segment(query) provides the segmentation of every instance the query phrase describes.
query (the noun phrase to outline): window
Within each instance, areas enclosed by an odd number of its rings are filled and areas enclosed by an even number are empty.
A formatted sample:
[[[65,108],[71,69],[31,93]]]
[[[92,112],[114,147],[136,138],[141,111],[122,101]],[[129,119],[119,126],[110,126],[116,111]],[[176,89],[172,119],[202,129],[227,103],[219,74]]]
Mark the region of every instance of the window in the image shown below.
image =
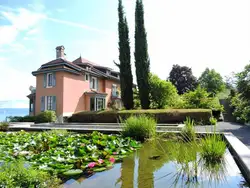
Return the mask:
[[[30,112],[33,112],[34,108],[34,104],[32,102],[30,105]]]
[[[91,97],[90,100],[90,110],[93,111],[99,111],[105,109],[105,98],[99,97]]]
[[[90,89],[94,89],[97,90],[97,78],[93,77],[92,76],[90,83]]]
[[[113,84],[112,85],[112,96],[117,96],[117,85]]]
[[[48,73],[47,76],[47,87],[52,87],[53,85],[53,74],[52,73]]]
[[[46,103],[47,107],[46,110],[52,110],[53,108],[52,104],[53,102],[52,96],[47,96],[47,105]]]
[[[85,74],[85,81],[88,81],[89,79],[89,74]]]

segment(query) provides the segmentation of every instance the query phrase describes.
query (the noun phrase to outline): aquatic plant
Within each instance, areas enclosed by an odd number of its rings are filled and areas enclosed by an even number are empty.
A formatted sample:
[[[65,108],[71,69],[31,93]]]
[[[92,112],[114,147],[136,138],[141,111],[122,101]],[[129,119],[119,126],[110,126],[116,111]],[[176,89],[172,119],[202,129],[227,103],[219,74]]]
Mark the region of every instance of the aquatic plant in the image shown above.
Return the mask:
[[[6,163],[1,166],[0,169],[0,187],[16,188],[17,187],[37,187],[44,188],[51,187],[55,188],[59,186],[61,182],[58,178],[53,175],[50,175],[49,173],[39,170],[37,170],[31,167],[26,165],[26,168],[23,162],[19,161],[15,161],[11,163]]]
[[[194,120],[193,120],[189,117],[188,116],[184,122],[185,126],[182,130],[181,132],[184,140],[187,141],[194,141],[196,139],[196,135],[194,127]]]
[[[149,139],[154,137],[156,133],[156,121],[154,118],[146,116],[147,115],[141,115],[139,116],[132,116],[127,119],[124,121],[122,121],[123,125],[122,131],[122,135],[125,137],[129,137],[128,136],[140,141],[144,141],[145,139]]]
[[[33,167],[44,171],[56,173],[61,177],[61,175],[65,175],[69,177],[78,173],[87,175],[97,171],[102,171],[112,167],[113,163],[120,161],[130,153],[137,149],[140,145],[138,142],[128,137],[124,138],[119,135],[107,135],[97,132],[93,132],[90,134],[79,134],[70,132],[54,130],[54,131],[37,132],[29,133],[24,131],[8,133],[0,132],[0,161],[6,161],[4,162],[14,161],[18,159],[21,159],[33,165]]]
[[[208,163],[215,163],[220,162],[222,158],[225,153],[226,149],[226,144],[222,139],[220,135],[216,135],[216,133],[210,133],[212,134],[208,134],[203,140],[202,138],[201,145],[201,155],[204,160]]]
[[[215,117],[211,117],[210,116],[209,121],[211,125],[216,125],[217,123],[217,119]]]

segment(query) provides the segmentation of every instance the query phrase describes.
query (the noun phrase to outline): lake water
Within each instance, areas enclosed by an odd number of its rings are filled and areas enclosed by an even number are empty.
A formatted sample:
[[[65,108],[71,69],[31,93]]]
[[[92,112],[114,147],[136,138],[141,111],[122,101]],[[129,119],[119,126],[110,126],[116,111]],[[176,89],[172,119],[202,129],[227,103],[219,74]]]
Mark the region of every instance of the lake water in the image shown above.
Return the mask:
[[[29,109],[27,108],[0,108],[0,121],[5,121],[7,116],[24,116],[29,114]]]
[[[248,186],[233,158],[229,151],[227,150],[223,160],[219,163],[211,167],[204,163],[199,156],[199,152],[195,148],[175,143],[170,144],[158,143],[154,144],[146,143],[143,147],[134,154],[124,159],[122,163],[115,164],[113,168],[107,171],[97,173],[87,179],[83,177],[75,180],[75,179],[68,180],[64,185],[65,188],[74,188],[78,187],[91,188],[148,188],[189,187],[191,188],[196,187],[215,188],[213,187],[224,188],[248,187]],[[152,159],[152,156],[160,156],[156,159]]]

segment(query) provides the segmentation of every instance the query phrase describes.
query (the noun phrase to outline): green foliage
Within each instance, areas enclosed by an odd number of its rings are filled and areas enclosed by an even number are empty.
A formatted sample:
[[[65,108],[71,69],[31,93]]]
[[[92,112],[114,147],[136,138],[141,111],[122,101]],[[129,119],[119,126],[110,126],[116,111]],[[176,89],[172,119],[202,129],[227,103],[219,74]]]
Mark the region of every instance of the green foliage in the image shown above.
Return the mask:
[[[0,122],[0,131],[6,131],[8,129],[9,123],[7,122]]]
[[[239,91],[240,95],[239,97],[242,99],[246,99],[244,100],[250,101],[250,83],[249,85],[250,79],[250,65],[249,65],[245,66],[245,67],[244,71],[241,72],[236,74],[237,82],[236,82],[238,93]]]
[[[121,0],[119,0],[118,12],[119,20],[118,26],[119,36],[119,58],[120,64],[118,64],[114,63],[119,67],[120,71],[120,76],[121,96],[124,107],[127,109],[132,109],[134,105],[133,102],[133,89],[132,91],[133,85],[133,78],[131,68],[130,46],[129,35],[129,31],[127,22],[124,11],[124,8]]]
[[[54,176],[52,176],[49,174],[40,170],[37,170],[30,167],[25,167],[24,163],[23,162],[15,161],[15,162],[3,164],[0,168],[0,187],[16,188],[19,187],[37,187],[44,188],[51,187],[55,188],[60,186],[60,180]]]
[[[250,121],[250,106],[248,101],[247,103],[247,100],[240,98],[241,94],[236,94],[235,96],[231,98],[230,103],[230,105],[233,109],[233,116],[237,119],[235,120],[241,123],[245,123]]]
[[[45,111],[43,112],[42,112],[38,115],[37,115],[35,119],[35,123],[44,123],[55,122],[57,118],[56,115],[55,111]]]
[[[217,94],[217,97],[220,99],[227,99],[229,97],[230,93],[230,89],[224,89],[224,90]]]
[[[175,65],[174,64],[169,76],[169,81],[177,88],[178,92],[178,94],[183,94],[186,92],[194,90],[197,86],[197,80],[195,76],[193,75],[192,70],[192,69],[186,66]]]
[[[209,122],[209,118],[213,115],[210,109],[150,109],[148,110],[133,110],[111,111],[89,112],[84,111],[76,113],[72,115],[69,119],[69,122],[74,122],[95,123],[116,123],[118,122],[120,118],[124,120],[131,116],[136,115],[148,115],[151,117],[155,118],[158,123],[181,123],[185,121],[186,117],[190,117],[196,121],[200,121]]]
[[[181,132],[183,137],[185,141],[194,141],[196,139],[196,135],[195,131],[194,126],[195,125],[194,120],[193,120],[189,117],[188,116],[184,122],[185,126],[182,130],[182,132]]]
[[[3,132],[0,132],[0,161],[9,162],[15,161],[21,159],[26,163],[31,164],[33,168],[38,169],[58,175],[60,178],[66,172],[68,179],[70,174],[78,172],[82,169],[82,173],[87,175],[91,172],[112,166],[115,160],[119,161],[140,146],[140,144],[130,138],[124,138],[119,135],[107,135],[97,132],[93,132],[90,134],[76,134],[76,133],[59,130],[52,130],[54,131],[35,132],[29,133],[24,131],[7,133]]]
[[[223,110],[223,106],[221,105],[220,104],[218,98],[214,97],[209,97],[209,94],[205,89],[198,86],[196,90],[188,92],[182,95],[183,101],[184,99],[185,107],[188,108],[197,108],[210,109],[219,110]]]
[[[220,92],[224,90],[225,86],[222,76],[213,69],[206,68],[204,72],[202,74],[199,79],[199,83],[203,89],[204,88],[205,88],[207,92],[212,93],[214,95],[215,95]]]
[[[139,92],[137,88],[133,88],[133,92],[134,104],[134,108],[137,109],[141,108],[140,97],[139,96]]]
[[[135,17],[135,53],[134,51],[135,61],[136,75],[139,92],[139,95],[141,103],[141,107],[144,109],[149,109],[150,105],[149,92],[149,82],[150,64],[150,60],[148,54],[147,34],[146,33],[144,21],[144,11],[143,2],[140,0],[136,0]]]
[[[144,115],[139,115],[141,116],[132,116],[127,119],[124,121],[123,122],[124,127],[122,129],[122,135],[125,137],[131,137],[135,139],[140,141],[144,141],[145,139],[149,139],[154,137],[156,133],[156,122],[154,118],[148,117]]]
[[[217,123],[217,119],[213,117],[211,117],[210,116],[209,121],[211,125],[216,125]]]
[[[150,75],[150,81],[149,79],[150,88],[151,104],[153,108],[163,109],[164,108],[168,106],[173,106],[173,105],[175,102],[175,100],[178,96],[177,91],[174,85],[170,82],[163,80],[160,79],[157,75],[151,74]]]
[[[202,141],[201,145],[202,145],[201,155],[204,160],[209,163],[216,163],[221,161],[222,157],[223,157],[226,150],[226,144],[222,139],[220,135],[216,135],[215,133],[210,134],[212,135],[207,135]]]
[[[8,119],[10,122],[35,122],[36,116],[9,116]]]

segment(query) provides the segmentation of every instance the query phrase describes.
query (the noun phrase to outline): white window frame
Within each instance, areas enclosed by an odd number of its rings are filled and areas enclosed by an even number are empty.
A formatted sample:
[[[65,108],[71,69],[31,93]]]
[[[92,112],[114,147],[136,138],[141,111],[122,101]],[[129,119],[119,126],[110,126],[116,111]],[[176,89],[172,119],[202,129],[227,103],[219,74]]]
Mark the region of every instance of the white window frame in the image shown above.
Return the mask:
[[[112,96],[117,96],[117,90],[118,88],[116,84],[112,84],[112,92],[111,90]]]
[[[97,90],[98,89],[97,86],[97,78],[96,77],[92,77],[90,81],[90,89]],[[95,81],[95,85],[94,86],[96,87],[93,87],[93,79]]]
[[[95,99],[94,100],[94,111],[99,111],[106,108],[106,98],[104,97],[91,97],[90,100],[91,103],[91,98]],[[102,102],[102,104],[100,108],[99,107],[98,102]],[[91,104],[90,105],[91,107]]]
[[[85,81],[89,81],[89,74],[85,73]],[[88,79],[87,80],[87,78],[88,78]]]
[[[48,73],[47,76],[47,88],[49,88],[53,87],[53,74],[52,73]],[[51,74],[51,85],[49,85],[49,77]]]
[[[53,96],[45,96],[45,111],[47,110],[51,110],[49,111],[53,110]],[[50,107],[52,108],[48,109],[48,104],[50,98]]]

